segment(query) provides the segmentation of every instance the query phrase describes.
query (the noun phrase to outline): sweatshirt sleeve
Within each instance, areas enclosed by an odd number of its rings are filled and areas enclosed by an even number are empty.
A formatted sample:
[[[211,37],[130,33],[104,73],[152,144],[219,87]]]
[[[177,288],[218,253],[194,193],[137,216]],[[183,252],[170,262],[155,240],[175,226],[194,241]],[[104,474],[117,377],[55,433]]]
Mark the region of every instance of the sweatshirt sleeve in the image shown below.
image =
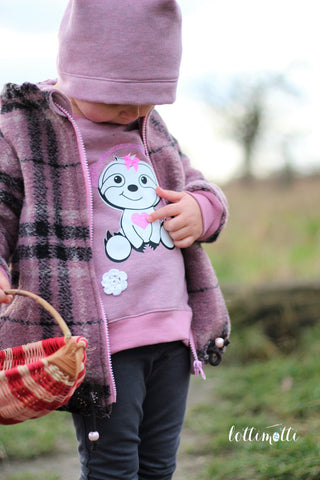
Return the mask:
[[[207,191],[197,191],[193,192],[189,192],[198,203],[201,210],[202,217],[203,223],[203,230],[202,234],[197,241],[205,242],[208,238],[213,237],[219,228],[222,220],[223,212],[223,206],[219,199],[212,193]]]

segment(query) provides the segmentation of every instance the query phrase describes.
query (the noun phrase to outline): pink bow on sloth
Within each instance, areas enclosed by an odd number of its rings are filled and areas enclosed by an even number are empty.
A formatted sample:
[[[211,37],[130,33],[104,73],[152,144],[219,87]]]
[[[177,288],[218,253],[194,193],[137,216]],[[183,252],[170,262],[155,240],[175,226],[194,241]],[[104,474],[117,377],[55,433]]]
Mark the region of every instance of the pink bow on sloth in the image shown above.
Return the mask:
[[[135,170],[137,172],[139,164],[140,159],[134,155],[133,157],[129,156],[131,155],[129,154],[124,157],[126,168],[129,170],[130,167],[132,166]]]

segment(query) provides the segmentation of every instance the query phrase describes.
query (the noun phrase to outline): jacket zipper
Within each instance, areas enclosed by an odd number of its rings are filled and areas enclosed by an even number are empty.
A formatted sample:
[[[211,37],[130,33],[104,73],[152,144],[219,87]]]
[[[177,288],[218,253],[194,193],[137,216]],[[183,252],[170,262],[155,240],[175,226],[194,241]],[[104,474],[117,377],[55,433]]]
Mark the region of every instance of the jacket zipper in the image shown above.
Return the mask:
[[[76,136],[78,149],[80,156],[80,158],[86,191],[86,200],[89,223],[89,233],[91,250],[93,247],[93,196],[89,170],[86,152],[82,136],[79,127],[70,113],[70,112],[57,103],[55,103],[56,107],[68,118],[74,129]],[[111,380],[110,388],[111,394],[111,401],[116,402],[116,388],[110,353],[110,341],[106,314],[99,291],[98,295],[102,316],[104,321],[108,358],[108,364]]]
[[[198,358],[195,345],[194,336],[192,329],[190,327],[190,334],[189,345],[193,358],[193,371],[196,376],[200,375],[205,381],[206,377],[203,368],[203,364]],[[150,112],[143,118],[142,131],[142,136],[145,153],[151,164],[156,173],[157,170],[149,155],[147,141],[147,135],[146,133],[148,120],[151,113]]]
[[[195,376],[197,376],[201,375],[202,379],[206,381],[206,376],[203,369],[203,365],[201,361],[198,358],[195,345],[194,336],[192,329],[190,327],[190,336],[189,345],[194,359],[193,364],[193,369]]]

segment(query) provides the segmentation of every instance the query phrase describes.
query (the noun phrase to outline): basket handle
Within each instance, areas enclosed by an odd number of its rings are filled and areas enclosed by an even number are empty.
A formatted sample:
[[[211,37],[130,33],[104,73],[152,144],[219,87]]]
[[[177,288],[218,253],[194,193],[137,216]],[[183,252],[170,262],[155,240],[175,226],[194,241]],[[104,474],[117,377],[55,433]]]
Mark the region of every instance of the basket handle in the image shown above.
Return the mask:
[[[7,295],[18,295],[30,298],[32,299],[50,313],[55,320],[58,324],[64,335],[65,339],[71,338],[71,333],[67,325],[59,313],[52,307],[53,306],[41,297],[31,292],[23,290],[17,289],[7,289],[3,291]]]

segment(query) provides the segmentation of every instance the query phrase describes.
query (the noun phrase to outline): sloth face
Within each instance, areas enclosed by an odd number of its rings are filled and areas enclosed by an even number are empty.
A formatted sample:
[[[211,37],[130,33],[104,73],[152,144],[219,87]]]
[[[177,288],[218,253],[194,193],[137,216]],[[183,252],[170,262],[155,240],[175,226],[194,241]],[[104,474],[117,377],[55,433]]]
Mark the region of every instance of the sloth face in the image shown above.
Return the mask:
[[[132,209],[137,210],[146,209],[155,206],[160,200],[155,190],[158,184],[153,169],[148,164],[134,157],[127,156],[123,158],[117,158],[104,169],[99,179],[99,192],[103,200],[108,204],[116,208],[123,209]]]

